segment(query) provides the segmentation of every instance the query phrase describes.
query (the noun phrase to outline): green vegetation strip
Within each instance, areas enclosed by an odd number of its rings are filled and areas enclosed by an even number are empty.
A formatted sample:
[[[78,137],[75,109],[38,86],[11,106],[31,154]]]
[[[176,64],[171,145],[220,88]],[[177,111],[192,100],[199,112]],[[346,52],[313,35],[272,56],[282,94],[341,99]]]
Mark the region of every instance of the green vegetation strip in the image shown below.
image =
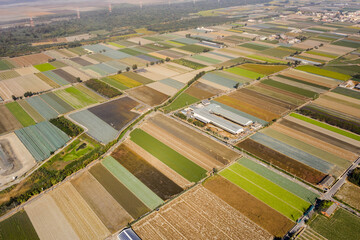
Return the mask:
[[[330,71],[313,66],[307,65],[303,65],[305,66],[300,66],[296,67],[296,69],[314,74],[327,77],[344,81],[349,80],[351,77],[352,76],[336,72]]]
[[[25,127],[36,124],[36,123],[27,113],[17,102],[12,102],[7,104],[6,105],[6,106],[10,111],[23,126],[24,127]]]
[[[196,182],[207,176],[206,175],[206,170],[197,165],[193,162],[177,152],[158,140],[147,133],[140,129],[136,129],[130,134],[132,142],[133,141],[154,156],[178,173],[188,180],[192,182]]]
[[[184,107],[188,105],[190,105],[196,102],[200,101],[200,99],[194,97],[186,93],[183,93],[178,97],[169,105],[164,108],[165,112],[174,111],[176,110]]]
[[[290,116],[301,120],[312,124],[320,127],[331,131],[342,135],[353,139],[359,141],[360,141],[360,136],[352,133],[335,127],[327,124],[307,117],[296,113],[291,113]]]
[[[286,64],[287,62],[282,60],[278,60],[262,56],[256,55],[248,55],[245,57],[258,60],[271,63],[281,63]]]
[[[45,63],[43,64],[35,65],[33,66],[41,72],[49,71],[51,70],[55,70],[56,68],[52,65],[49,63]]]
[[[317,93],[304,89],[286,84],[270,79],[267,79],[261,82],[262,83],[271,86],[281,89],[291,92],[308,97],[309,98],[314,98],[317,94]]]
[[[256,79],[264,77],[266,75],[261,74],[248,70],[244,69],[240,67],[233,67],[235,68],[226,69],[226,71],[232,73],[242,76],[252,79]]]
[[[113,175],[133,193],[138,198],[148,207],[152,210],[163,203],[162,199],[159,197],[138,179],[133,175],[116,160],[113,157],[109,156],[102,161],[102,163]]]
[[[274,184],[262,177],[249,171],[245,171],[247,169],[236,163],[230,167],[220,172],[220,175],[226,178],[230,181],[237,185],[252,195],[290,219],[295,221],[302,216],[302,212],[306,210],[310,204],[299,198],[295,199],[295,196],[285,190]]]
[[[201,69],[202,68],[206,67],[205,65],[191,61],[184,59],[177,59],[172,61],[176,63],[184,66],[187,67],[197,70]]]

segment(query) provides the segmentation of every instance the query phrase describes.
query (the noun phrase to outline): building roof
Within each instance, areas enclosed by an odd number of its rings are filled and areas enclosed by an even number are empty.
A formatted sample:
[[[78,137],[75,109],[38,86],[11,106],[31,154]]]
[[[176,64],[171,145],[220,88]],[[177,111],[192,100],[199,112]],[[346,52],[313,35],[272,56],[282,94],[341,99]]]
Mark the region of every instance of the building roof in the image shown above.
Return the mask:
[[[325,212],[327,216],[331,216],[334,211],[336,210],[337,206],[334,202],[330,207],[329,206]]]
[[[117,236],[119,240],[141,240],[140,236],[139,238],[138,236],[131,228],[127,228],[123,230],[117,235],[119,236]]]
[[[212,113],[215,113],[213,114],[219,115],[229,120],[244,126],[247,126],[253,123],[252,120],[249,119],[239,115],[235,113],[225,109],[220,106],[216,104],[211,104],[205,107],[205,108],[209,110],[211,114]]]

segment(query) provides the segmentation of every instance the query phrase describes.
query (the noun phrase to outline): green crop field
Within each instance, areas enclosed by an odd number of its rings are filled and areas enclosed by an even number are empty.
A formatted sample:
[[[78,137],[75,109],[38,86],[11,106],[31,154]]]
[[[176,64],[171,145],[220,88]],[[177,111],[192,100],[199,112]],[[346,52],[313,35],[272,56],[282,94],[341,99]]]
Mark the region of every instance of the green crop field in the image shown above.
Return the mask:
[[[39,239],[39,238],[26,212],[24,211],[20,211],[8,218],[0,222],[0,239],[13,239],[32,240]]]
[[[236,163],[228,168],[220,172],[220,175],[226,178],[266,204],[283,214],[285,216],[294,221],[296,221],[310,205],[309,203],[275,184],[263,177],[259,175],[239,164]]]
[[[331,58],[335,58],[339,57],[336,55],[334,55],[322,52],[312,50],[307,52],[305,52],[313,55],[314,55],[326,57]]]
[[[102,163],[107,169],[110,172],[138,198],[145,204],[148,208],[153,209],[157,207],[163,203],[162,199],[159,197],[138,179],[133,175],[116,160],[113,157],[109,156],[102,161]]]
[[[352,48],[358,48],[360,47],[360,43],[354,42],[352,42],[340,40],[341,41],[337,41],[330,44],[335,45],[342,46]]]
[[[199,55],[195,55],[193,56],[192,57],[192,58],[206,62],[212,64],[216,64],[222,62],[222,61],[211,58],[205,56]]]
[[[172,61],[174,62],[181,65],[197,70],[206,67],[205,65],[191,61],[184,59],[177,59]]]
[[[143,53],[139,51],[137,51],[132,48],[125,48],[120,50],[118,50],[122,52],[133,56],[142,55]]]
[[[81,108],[97,103],[97,101],[74,87],[70,87],[65,89],[57,91],[54,93],[57,95],[69,104],[74,108],[77,109]]]
[[[114,42],[108,42],[108,44],[119,48],[125,48],[125,46],[118,44]]]
[[[267,79],[261,82],[264,84],[278,88],[291,92],[301,95],[311,98],[312,98],[317,95],[317,93],[304,89],[286,84],[270,79]]]
[[[272,48],[264,45],[263,45],[251,43],[245,43],[238,46],[243,47],[251,49],[260,51],[265,50],[270,48]]]
[[[254,64],[247,64],[247,63],[240,66],[239,67],[247,70],[255,72],[260,74],[267,75],[273,74],[277,72],[281,71],[287,68],[288,68],[288,66],[280,65],[272,65]]]
[[[329,240],[341,240],[358,239],[360,235],[360,218],[345,210],[340,208],[335,213],[330,219],[322,215],[318,215],[310,222],[310,227],[318,233]]]
[[[6,105],[6,106],[10,111],[23,126],[24,127],[25,127],[36,124],[36,123],[24,109],[16,102],[12,102],[7,104]]]
[[[330,71],[313,66],[307,65],[302,65],[304,66],[300,66],[296,67],[296,69],[310,73],[311,73],[327,77],[344,81],[348,80],[352,77],[349,75],[348,75],[336,72]]]
[[[205,51],[209,51],[212,50],[208,48],[203,46],[195,45],[196,44],[192,45],[189,45],[183,46],[178,49],[180,49],[191,52],[196,53],[201,53]]]
[[[0,71],[5,70],[6,70],[14,68],[14,66],[7,61],[3,60],[0,60]]]
[[[49,63],[45,63],[43,64],[35,65],[33,66],[41,72],[49,71],[51,70],[55,70],[56,68]]]
[[[246,57],[253,59],[262,61],[272,63],[281,63],[285,64],[287,63],[286,61],[274,59],[266,57],[253,54],[254,55],[247,55]]]
[[[136,129],[130,134],[132,142],[133,141],[154,156],[178,173],[191,182],[196,182],[200,180],[206,176],[206,170],[197,165],[193,162],[177,152],[158,140],[147,133],[140,129]]]
[[[360,136],[344,130],[335,127],[322,122],[320,122],[311,118],[295,113],[291,113],[290,116],[301,120],[312,124],[320,127],[331,131],[342,135],[353,139],[359,141],[360,141]]]
[[[139,86],[143,85],[142,84],[122,74],[119,74],[115,75],[106,77],[112,79],[127,87],[127,88],[131,88]]]
[[[178,109],[182,108],[186,106],[194,103],[200,101],[200,99],[194,97],[186,93],[183,93],[175,99],[172,103],[164,108],[165,111],[174,111]]]
[[[226,69],[225,71],[236,74],[242,76],[252,79],[256,79],[264,77],[264,75],[251,71],[238,67],[234,67],[232,68]]]
[[[125,90],[129,88],[127,87],[116,80],[108,77],[103,77],[105,78],[101,78],[101,82],[102,81],[108,84],[113,87],[121,90]]]
[[[332,92],[333,92],[344,95],[350,97],[358,99],[360,99],[360,95],[359,92],[358,92],[354,90],[349,89],[340,87],[335,88]]]

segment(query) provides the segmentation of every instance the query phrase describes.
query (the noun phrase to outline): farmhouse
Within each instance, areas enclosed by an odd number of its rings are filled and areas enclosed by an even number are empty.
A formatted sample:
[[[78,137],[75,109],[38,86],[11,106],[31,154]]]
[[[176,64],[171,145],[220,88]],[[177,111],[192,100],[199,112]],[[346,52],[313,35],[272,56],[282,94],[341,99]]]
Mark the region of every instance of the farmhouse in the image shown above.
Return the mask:
[[[206,106],[194,107],[192,114],[196,119],[205,123],[210,123],[223,129],[224,130],[229,132],[233,134],[238,134],[244,131],[244,130],[240,125],[244,126],[248,126],[252,124],[252,121],[227,110],[218,105],[214,104],[210,104]]]

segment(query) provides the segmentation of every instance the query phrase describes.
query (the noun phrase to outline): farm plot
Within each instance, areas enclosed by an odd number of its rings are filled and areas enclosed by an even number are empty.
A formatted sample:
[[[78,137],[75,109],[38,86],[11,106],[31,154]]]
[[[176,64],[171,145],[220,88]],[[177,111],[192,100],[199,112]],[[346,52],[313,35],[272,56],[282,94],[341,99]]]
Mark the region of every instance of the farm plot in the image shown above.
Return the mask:
[[[87,134],[88,134],[100,142],[106,144],[113,140],[117,137],[118,133],[118,131],[109,125],[101,119],[94,114],[87,110],[82,110],[84,111],[77,112],[69,115],[70,118],[75,121],[82,126],[87,129]]]
[[[195,59],[205,62],[209,64],[217,64],[223,62],[220,60],[218,60],[214,58],[209,57],[202,55],[195,55],[191,57],[194,59]]]
[[[160,104],[164,102],[169,96],[164,94],[149,87],[145,86],[143,86],[133,89],[127,91],[128,94],[133,97],[142,102],[151,106],[155,106]]]
[[[238,46],[242,47],[247,48],[258,51],[261,51],[271,48],[271,47],[264,45],[253,43],[245,43]]]
[[[29,67],[19,68],[15,70],[18,74],[22,76],[29,75],[37,73],[39,73],[39,71],[35,68],[32,66]]]
[[[280,65],[268,65],[250,64],[244,64],[239,67],[253,72],[254,72],[265,75],[270,75],[288,68],[288,66]]]
[[[9,132],[22,127],[22,125],[15,117],[8,108],[4,105],[0,105],[0,112],[1,116],[0,125],[0,134],[2,134],[6,132]]]
[[[54,70],[57,68],[55,67],[49,63],[43,63],[45,64],[34,65],[35,68],[41,72],[47,71]]]
[[[140,200],[150,209],[154,209],[163,203],[162,199],[160,198],[145,185],[138,179],[133,175],[117,161],[113,157],[109,156],[102,161],[102,163],[109,172],[110,172],[127,188]]]
[[[312,98],[316,96],[317,94],[316,92],[304,89],[300,87],[297,87],[287,84],[277,81],[271,79],[267,79],[265,80],[264,80],[260,83],[267,85],[283,90],[297,94],[308,98]]]
[[[234,160],[238,157],[238,154],[199,133],[193,131],[187,127],[170,118],[163,116],[165,115],[158,114],[146,122],[141,128],[147,132],[170,147],[186,157],[192,160],[206,169],[210,170],[215,167],[220,167],[225,165]]]
[[[10,62],[5,59],[1,59],[0,62],[0,71],[7,70],[14,68],[14,67]]]
[[[152,83],[151,83],[146,86],[152,88],[155,90],[167,95],[171,96],[175,95],[178,91],[177,89],[170,86],[162,83],[160,81]]]
[[[75,77],[76,78],[80,78],[80,80],[85,81],[89,80],[90,78],[90,77],[77,69],[74,68],[70,66],[66,66],[61,69],[62,70],[69,74],[70,75]],[[76,80],[77,82],[77,79]]]
[[[80,239],[102,239],[108,236],[110,233],[108,230],[96,215],[70,182],[68,182],[63,184],[58,188],[51,192],[50,194],[64,215],[67,220],[73,228],[76,233]]]
[[[206,176],[206,170],[197,165],[196,164],[177,152],[161,142],[147,133],[139,129],[135,129],[131,134],[131,140],[147,151],[181,175],[188,180],[192,182],[198,181]]]
[[[240,84],[238,81],[235,81],[229,78],[226,78],[226,77],[211,73],[207,73],[201,78],[206,80],[217,84],[231,89],[232,88],[236,88],[236,86]]]
[[[234,67],[232,68],[226,69],[226,71],[248,78],[253,79],[259,79],[265,76],[262,74],[257,73],[240,67]]]
[[[53,81],[57,84],[61,86],[63,86],[68,84],[70,83],[58,75],[51,71],[47,71],[49,72],[43,72],[44,75]]]
[[[39,239],[39,237],[36,232],[26,212],[22,210],[22,211],[16,213],[8,218],[4,220],[0,223],[0,238],[3,239],[13,239],[34,240]]]
[[[336,194],[335,197],[345,203],[356,209],[360,209],[360,187],[350,182],[345,182],[345,183],[341,188]]]
[[[79,90],[92,98],[99,102],[104,102],[105,100],[105,98],[95,92],[84,85],[82,84],[79,84],[75,85],[75,88]]]
[[[220,97],[215,99],[215,101],[219,102],[228,106],[236,109],[249,114],[257,118],[259,118],[263,120],[268,122],[279,117],[279,115],[271,112],[264,109],[259,106],[254,105],[241,101],[230,96],[222,96]]]
[[[201,186],[197,186],[162,208],[158,211],[151,214],[132,226],[135,231],[142,239],[170,239],[174,238],[179,239],[186,239],[190,238],[203,239],[217,238],[218,239],[237,239],[241,236],[247,239],[269,239],[272,235],[254,223],[249,219],[227,204],[215,195]]]
[[[10,60],[18,67],[25,67],[33,65],[41,64],[46,63],[52,58],[42,53],[37,53],[39,54],[35,54],[27,55],[19,57],[11,58]]]
[[[56,118],[59,114],[51,107],[45,102],[44,102],[40,96],[34,96],[25,100],[30,104],[31,108],[32,107],[39,113],[40,113],[43,118],[47,120],[49,120],[53,118]]]
[[[70,60],[82,66],[87,66],[92,64],[92,63],[80,57],[74,57],[76,58],[71,58]]]
[[[164,78],[168,77],[171,77],[176,75],[180,75],[179,74],[178,72],[162,66],[156,65],[152,66],[151,66],[146,69],[148,71],[155,73],[162,73],[160,74],[166,77]]]
[[[53,88],[57,88],[61,86],[55,82],[48,77],[42,73],[35,73],[35,76],[42,80],[43,81],[48,85]]]
[[[5,135],[0,136],[0,166],[1,164],[0,179],[3,184],[4,184],[13,180],[13,176],[21,176],[32,168],[36,164],[35,160],[26,148],[14,133],[12,133]]]
[[[341,208],[339,208],[332,217],[328,218],[322,215],[317,215],[317,217],[310,222],[310,227],[318,233],[329,240],[337,240],[356,239],[360,234],[360,219],[355,215]]]
[[[287,62],[285,61],[273,58],[270,58],[265,56],[252,54],[253,55],[247,55],[246,58],[254,59],[255,60],[259,60],[261,62],[275,63],[279,63],[286,64]]]
[[[283,72],[279,75],[277,76],[290,80],[311,86],[319,88],[326,90],[328,90],[333,87],[337,86],[340,83],[336,80],[332,79],[303,72],[296,70],[292,69]]]
[[[237,144],[237,146],[249,152],[270,163],[275,165],[284,170],[310,183],[314,184],[318,184],[326,175],[308,166],[274,150],[253,140],[249,138]]]
[[[70,139],[66,134],[52,124],[48,122],[42,122],[35,125],[20,129],[15,131],[15,133],[31,154],[35,159],[38,162],[48,158],[50,155],[58,149],[64,146]]]
[[[81,69],[86,70],[90,70],[100,75],[101,76],[105,76],[117,73],[118,70],[110,66],[103,63],[98,63],[100,64],[89,65],[91,66],[86,66]],[[106,61],[111,61],[112,59],[108,60]]]
[[[154,81],[156,81],[167,78],[167,76],[161,74],[156,72],[149,71],[146,69],[139,71],[136,72],[140,75],[150,79]]]
[[[97,103],[97,101],[81,91],[74,87],[70,87],[68,88],[56,91],[55,94],[74,108],[77,109],[81,108]]]
[[[32,108],[28,102],[24,100],[20,100],[16,102],[20,103],[19,104],[37,123],[42,121],[46,121],[45,120],[34,108]]]
[[[126,211],[106,190],[88,171],[84,173],[75,179],[71,181],[72,184],[79,193],[103,223],[107,227],[112,234],[121,228],[123,228],[129,222],[133,219]]]
[[[119,131],[132,121],[140,115],[134,112],[131,112],[131,110],[140,104],[138,102],[128,97],[124,97],[119,99],[105,103],[89,109],[87,110],[89,111],[117,130]]]
[[[261,201],[268,205],[293,221],[296,221],[307,209],[311,204],[284,189],[263,177],[255,173],[243,166],[237,163],[236,163],[220,172],[220,175],[224,177],[230,181],[246,191]]]
[[[208,48],[203,46],[192,44],[194,45],[188,45],[180,47],[179,49],[182,50],[188,51],[194,53],[199,53],[207,51],[208,51],[212,50]]]
[[[100,163],[99,163],[92,167],[89,171],[114,199],[131,215],[133,219],[136,219],[144,214],[150,210],[128,189],[112,174]]]
[[[225,202],[251,220],[270,233],[276,237],[282,237],[293,227],[294,223],[289,219],[280,213],[234,184],[228,180],[224,178],[219,175],[209,179],[203,183],[203,186]]]
[[[324,95],[317,99],[313,102],[314,104],[340,112],[347,114],[345,115],[350,115],[357,118],[360,118],[360,114],[358,110],[360,109],[360,104],[357,104],[352,101],[351,102],[349,101],[341,100]]]
[[[116,74],[118,75],[109,76],[108,78],[112,79],[116,81],[121,84],[127,88],[131,88],[139,86],[143,85],[142,84],[122,74]]]
[[[162,173],[150,164],[136,152],[135,152],[124,144],[122,144],[110,155],[113,157],[131,173],[156,194],[163,200],[166,200],[175,195],[181,192],[183,189]]]
[[[118,70],[119,71],[125,71],[127,67],[131,67],[127,65],[116,60],[113,61],[105,62],[105,64]]]
[[[356,99],[360,99],[360,94],[356,91],[353,90],[340,87],[335,88],[332,92],[333,92],[346,96],[351,97]]]
[[[26,127],[35,124],[35,122],[24,109],[20,106],[18,102],[12,102],[5,105],[16,118],[22,125],[24,127]]]
[[[340,80],[345,81],[350,79],[351,77],[352,76],[340,73],[327,70],[323,69],[313,66],[299,66],[295,69],[318,75],[331,78]]]
[[[53,70],[52,72],[64,79],[68,82],[72,83],[76,83],[77,81],[76,77],[75,77],[62,69],[56,69],[58,70]]]
[[[201,69],[207,66],[196,62],[195,62],[185,59],[175,59],[177,60],[173,60],[173,62],[195,70]]]
[[[25,206],[25,210],[29,217],[40,239],[51,239],[55,238],[62,239],[80,239],[79,237],[62,212],[54,200],[53,197],[48,194],[46,194],[36,200]]]
[[[138,74],[134,72],[124,72],[123,75],[136,81],[137,82],[144,84],[152,83],[153,82],[152,80]]]
[[[183,93],[177,97],[171,104],[163,108],[167,112],[174,111],[178,109],[182,108],[188,105],[190,105],[199,101],[201,100],[197,98],[192,96],[187,93]]]
[[[73,110],[75,109],[65,102],[60,98],[58,96],[51,92],[52,93],[49,93],[41,95],[40,96],[44,102],[45,102],[54,109],[60,114],[64,114]]]
[[[19,74],[14,70],[8,70],[10,71],[6,71],[0,72],[0,80],[3,80],[15,78],[20,76],[20,74]]]
[[[159,80],[161,81],[158,81],[164,84],[174,88],[178,90],[182,89],[185,85],[184,83],[174,80],[170,78],[166,78],[168,79]]]

